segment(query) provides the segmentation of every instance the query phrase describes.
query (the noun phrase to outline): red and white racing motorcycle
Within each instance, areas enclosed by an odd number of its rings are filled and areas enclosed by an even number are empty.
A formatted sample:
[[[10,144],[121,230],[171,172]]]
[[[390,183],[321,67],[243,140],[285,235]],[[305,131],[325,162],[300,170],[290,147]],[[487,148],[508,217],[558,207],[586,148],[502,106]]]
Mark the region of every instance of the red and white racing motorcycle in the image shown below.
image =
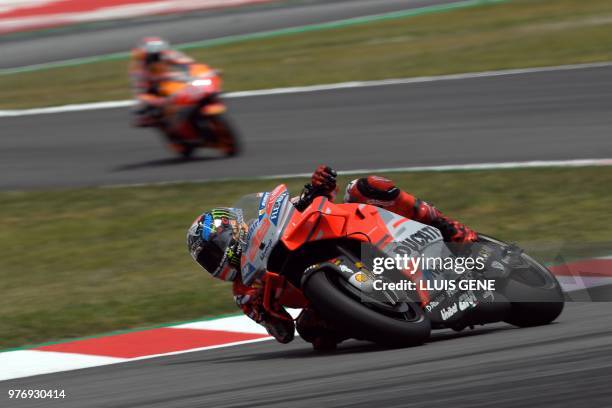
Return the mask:
[[[462,290],[455,284],[453,290],[375,290],[376,280],[392,281],[396,277],[406,276],[406,271],[398,270],[382,275],[373,273],[372,259],[379,256],[395,257],[400,250],[413,256],[428,256],[455,257],[457,252],[445,242],[437,229],[373,206],[362,204],[335,204],[323,197],[318,197],[302,212],[296,210],[284,185],[280,185],[271,192],[245,196],[235,207],[243,209],[245,220],[250,222],[247,248],[242,255],[242,280],[247,284],[260,280],[264,286],[264,308],[272,315],[282,318],[276,311],[278,305],[294,308],[312,307],[336,330],[346,336],[394,346],[416,345],[427,341],[432,329],[452,328],[458,330],[469,326],[504,321],[520,327],[548,324],[558,317],[564,307],[564,299],[559,283],[549,270],[515,246],[482,235],[479,250],[487,250],[487,269],[477,273],[471,271],[460,273],[450,270],[424,270],[410,276],[412,280],[428,281],[494,280],[495,290]]]

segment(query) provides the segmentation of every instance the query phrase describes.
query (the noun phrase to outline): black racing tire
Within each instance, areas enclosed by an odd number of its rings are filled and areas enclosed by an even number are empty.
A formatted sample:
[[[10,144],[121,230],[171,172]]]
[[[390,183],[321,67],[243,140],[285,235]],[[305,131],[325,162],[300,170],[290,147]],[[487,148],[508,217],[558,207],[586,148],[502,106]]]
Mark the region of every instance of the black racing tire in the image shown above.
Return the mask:
[[[208,118],[211,128],[214,132],[220,149],[224,152],[227,157],[232,157],[241,154],[242,150],[242,144],[238,134],[234,127],[226,116],[219,114]]]
[[[522,282],[515,280],[509,280],[502,293],[511,301],[511,310],[509,315],[505,320],[506,322],[519,327],[529,327],[545,325],[549,324],[558,318],[564,307],[564,297],[559,284],[551,273],[551,277],[555,280],[555,284],[549,287],[537,287],[529,286]],[[537,299],[542,301],[535,302],[520,300],[523,299]]]
[[[357,299],[351,297],[338,287],[328,275],[333,272],[323,269],[314,272],[303,284],[303,291],[319,314],[327,321],[340,329],[344,333],[354,338],[371,341],[385,346],[401,347],[421,345],[429,339],[431,330],[430,319],[421,311],[420,306],[416,305],[421,312],[414,321],[404,321],[384,315],[366,306]]]
[[[564,297],[562,289],[556,277],[543,265],[527,254],[523,254],[523,259],[533,267],[530,271],[533,275],[532,279],[528,276],[520,279],[511,275],[505,286],[500,292],[511,302],[511,308],[509,316],[504,321],[519,327],[531,327],[549,324],[558,318],[564,307]],[[485,241],[501,245],[508,245],[494,238],[481,236]]]
[[[557,302],[537,302],[528,303],[522,302],[514,302],[511,309],[510,316],[504,321],[518,327],[530,327],[541,326],[549,324],[556,320],[563,310],[563,303]]]

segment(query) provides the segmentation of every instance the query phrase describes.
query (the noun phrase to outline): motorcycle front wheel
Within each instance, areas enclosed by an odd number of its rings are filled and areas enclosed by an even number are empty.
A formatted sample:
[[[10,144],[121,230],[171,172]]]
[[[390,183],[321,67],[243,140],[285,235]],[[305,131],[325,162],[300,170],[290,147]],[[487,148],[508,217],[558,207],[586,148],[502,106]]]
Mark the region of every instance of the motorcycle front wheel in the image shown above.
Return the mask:
[[[363,302],[348,290],[346,285],[350,285],[332,271],[323,268],[312,273],[303,285],[303,292],[321,316],[344,333],[358,339],[366,340],[384,345],[397,347],[420,345],[429,339],[431,330],[430,321],[418,304],[411,302],[396,306],[397,311],[390,307]]]

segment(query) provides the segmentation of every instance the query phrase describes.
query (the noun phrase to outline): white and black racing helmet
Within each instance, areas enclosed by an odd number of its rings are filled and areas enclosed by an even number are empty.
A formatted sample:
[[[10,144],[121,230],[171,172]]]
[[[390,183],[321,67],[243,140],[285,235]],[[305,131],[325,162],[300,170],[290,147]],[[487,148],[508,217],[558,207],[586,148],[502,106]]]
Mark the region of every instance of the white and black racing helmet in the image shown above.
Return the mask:
[[[228,281],[234,280],[240,267],[240,259],[245,243],[247,229],[241,209],[233,208],[215,208],[200,215],[193,223],[187,232],[187,243],[191,256],[199,265],[213,276]]]

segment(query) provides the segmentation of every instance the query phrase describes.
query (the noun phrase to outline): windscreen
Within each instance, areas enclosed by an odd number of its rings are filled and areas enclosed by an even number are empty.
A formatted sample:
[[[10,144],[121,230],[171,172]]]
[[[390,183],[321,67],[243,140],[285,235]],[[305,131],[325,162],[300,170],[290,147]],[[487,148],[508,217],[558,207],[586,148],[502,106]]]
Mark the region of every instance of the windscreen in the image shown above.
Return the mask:
[[[259,217],[260,205],[262,199],[266,193],[253,193],[242,197],[234,203],[232,207],[242,209],[244,218],[244,221],[248,224]]]

